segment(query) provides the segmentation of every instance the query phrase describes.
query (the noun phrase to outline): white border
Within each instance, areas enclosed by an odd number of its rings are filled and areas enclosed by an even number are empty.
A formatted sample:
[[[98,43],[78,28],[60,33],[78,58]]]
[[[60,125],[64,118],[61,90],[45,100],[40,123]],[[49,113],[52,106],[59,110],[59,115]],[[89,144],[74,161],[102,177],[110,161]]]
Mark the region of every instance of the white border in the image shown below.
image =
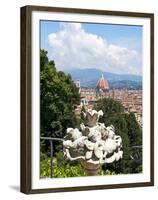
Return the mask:
[[[108,16],[103,15],[85,14],[75,14],[51,12],[43,12],[33,11],[32,16],[32,189],[36,189],[53,188],[82,186],[103,185],[115,184],[149,182],[150,180],[150,117],[150,55],[150,19],[146,18],[130,17]],[[143,25],[143,174],[118,175],[108,176],[86,177],[69,178],[43,179],[39,179],[40,169],[40,154],[39,156],[40,148],[40,123],[39,119],[40,113],[40,104],[39,100],[40,92],[40,78],[39,76],[40,72],[39,43],[40,39],[39,30],[39,24],[40,20],[47,20],[70,21],[102,23],[117,24],[139,25]]]

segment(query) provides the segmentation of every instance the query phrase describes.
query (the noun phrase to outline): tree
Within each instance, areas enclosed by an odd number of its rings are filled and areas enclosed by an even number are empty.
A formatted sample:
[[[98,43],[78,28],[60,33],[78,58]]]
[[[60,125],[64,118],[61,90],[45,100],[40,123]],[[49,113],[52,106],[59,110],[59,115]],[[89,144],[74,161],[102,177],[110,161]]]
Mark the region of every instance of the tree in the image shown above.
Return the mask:
[[[118,102],[111,98],[103,98],[105,99],[100,99],[95,106],[95,109],[98,110],[102,110],[104,114],[102,118],[101,117],[100,121],[105,123],[106,126],[110,125],[110,123],[111,119],[112,119],[116,116],[121,113],[123,113],[124,109],[121,103]]]
[[[54,137],[62,137],[66,134],[65,133],[67,127],[75,127],[77,120],[73,111],[76,105],[80,103],[80,96],[78,90],[78,89],[72,80],[70,75],[66,75],[65,73],[60,71],[58,72],[56,69],[54,61],[49,61],[48,56],[47,58],[47,53],[45,50],[41,50],[40,53],[40,124],[41,136]]]
[[[142,164],[141,159],[132,161],[130,157],[131,153],[133,153],[133,145],[141,145],[142,137],[141,129],[133,113],[124,113],[124,109],[121,103],[113,99],[109,98],[105,98],[98,101],[95,107],[96,110],[103,110],[104,114],[100,121],[104,123],[105,123],[106,126],[113,125],[114,125],[116,134],[121,136],[123,144],[123,159],[120,160],[111,164],[106,164],[105,168],[115,172],[118,173],[124,173],[122,174],[131,173],[137,173],[141,172],[141,168]]]
[[[129,136],[130,146],[130,154],[134,156],[136,158],[132,161],[131,162],[131,169],[132,173],[137,173],[141,171],[142,171],[142,139],[142,131],[140,126],[136,120],[134,113],[130,113],[127,118],[128,138]]]
[[[142,131],[140,126],[136,120],[134,113],[131,112],[131,114],[130,112],[127,118],[128,134],[130,141],[130,145],[133,146],[142,145]]]
[[[128,114],[121,113],[117,113],[117,115],[113,115],[109,116],[109,120],[108,121],[109,125],[112,124],[113,124],[115,128],[115,132],[116,134],[121,136],[122,140],[122,144],[123,144],[122,148],[123,152],[123,159],[122,159],[117,162],[112,163],[107,165],[107,169],[110,169],[116,173],[126,174],[131,172],[130,163],[131,165],[130,156],[130,151],[129,138],[127,133],[128,131],[126,119],[126,115]],[[112,105],[117,105],[115,104],[114,104]]]

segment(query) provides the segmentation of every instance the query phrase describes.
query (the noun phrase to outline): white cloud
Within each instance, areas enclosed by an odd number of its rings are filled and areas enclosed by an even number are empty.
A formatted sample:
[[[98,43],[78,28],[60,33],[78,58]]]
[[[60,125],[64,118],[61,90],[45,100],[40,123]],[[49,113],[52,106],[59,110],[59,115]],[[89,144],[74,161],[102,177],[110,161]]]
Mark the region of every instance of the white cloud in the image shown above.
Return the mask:
[[[139,53],[135,50],[129,49],[127,47],[123,47],[115,44],[110,44],[106,39],[94,34],[86,32],[85,31],[80,23],[60,23],[60,29],[58,32],[49,34],[48,36],[48,40],[50,48],[49,54],[49,58],[55,61],[56,65],[58,69],[62,70],[70,68],[97,68],[106,71],[116,73],[122,73],[141,74],[141,57]]]

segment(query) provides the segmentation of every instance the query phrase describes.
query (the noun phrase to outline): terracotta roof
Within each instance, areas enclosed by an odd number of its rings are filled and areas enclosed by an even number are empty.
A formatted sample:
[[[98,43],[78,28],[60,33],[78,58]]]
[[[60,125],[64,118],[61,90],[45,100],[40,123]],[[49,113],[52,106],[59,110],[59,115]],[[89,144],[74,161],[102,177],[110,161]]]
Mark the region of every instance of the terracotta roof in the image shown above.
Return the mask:
[[[102,76],[99,80],[97,84],[97,87],[100,89],[109,89],[109,85],[106,79],[105,80],[103,74]]]

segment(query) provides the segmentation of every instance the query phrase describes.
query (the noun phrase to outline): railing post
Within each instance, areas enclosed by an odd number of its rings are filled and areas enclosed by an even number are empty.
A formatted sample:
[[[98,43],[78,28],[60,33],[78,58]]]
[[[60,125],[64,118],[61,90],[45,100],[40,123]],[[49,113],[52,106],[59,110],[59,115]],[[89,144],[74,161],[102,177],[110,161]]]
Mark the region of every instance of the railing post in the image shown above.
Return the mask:
[[[51,153],[51,157],[50,170],[51,175],[50,175],[52,179],[53,175],[53,142],[54,141],[50,140]]]
[[[40,137],[41,140],[49,140],[50,144],[50,160],[51,158],[50,163],[50,177],[53,178],[53,141],[65,141],[61,138],[57,138],[45,137]],[[63,146],[62,147],[63,149]]]

